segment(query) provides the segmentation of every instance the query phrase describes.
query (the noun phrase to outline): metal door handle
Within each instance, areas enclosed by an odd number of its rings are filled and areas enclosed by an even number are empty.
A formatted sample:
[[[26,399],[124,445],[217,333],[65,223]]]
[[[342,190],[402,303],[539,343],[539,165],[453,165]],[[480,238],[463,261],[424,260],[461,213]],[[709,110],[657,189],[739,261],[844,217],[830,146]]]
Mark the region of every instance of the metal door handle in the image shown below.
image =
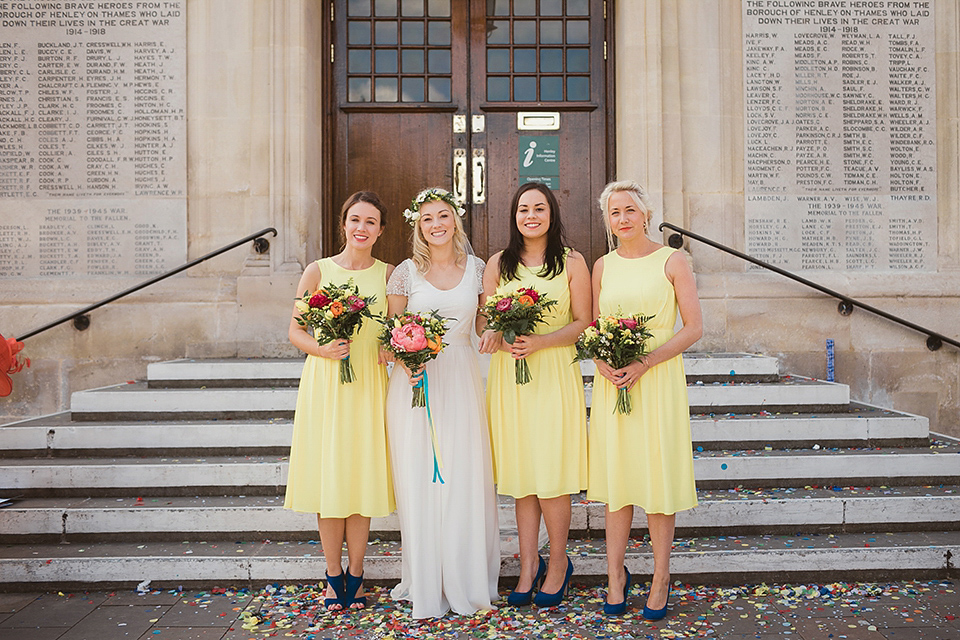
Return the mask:
[[[466,186],[467,174],[467,153],[465,148],[455,148],[453,151],[453,194],[456,201],[459,205],[464,205],[467,200]]]
[[[472,200],[473,204],[483,204],[485,201],[485,193],[486,189],[485,180],[485,149],[473,149],[473,172],[472,176],[473,182],[473,189]]]

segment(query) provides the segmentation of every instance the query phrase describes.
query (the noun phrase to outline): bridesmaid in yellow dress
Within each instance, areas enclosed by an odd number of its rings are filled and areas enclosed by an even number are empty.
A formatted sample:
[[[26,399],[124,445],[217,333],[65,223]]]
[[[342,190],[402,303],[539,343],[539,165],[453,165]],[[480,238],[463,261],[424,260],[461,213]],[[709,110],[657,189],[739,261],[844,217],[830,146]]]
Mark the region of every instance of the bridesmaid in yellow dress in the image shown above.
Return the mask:
[[[566,553],[571,514],[571,495],[586,488],[586,419],[582,377],[575,356],[574,342],[591,319],[590,273],[582,255],[565,246],[558,202],[547,185],[529,182],[518,189],[510,206],[514,220],[507,249],[490,257],[484,273],[484,298],[528,286],[558,301],[532,335],[518,337],[512,346],[498,333],[489,330],[482,333],[480,351],[492,354],[487,385],[487,400],[499,494],[515,497],[519,544],[520,574],[516,590],[507,596],[509,605],[555,606],[562,601],[574,568]],[[538,554],[538,538],[541,515],[546,525],[551,545],[548,566]],[[514,368],[516,358],[526,358],[532,378],[528,384],[516,385]],[[535,599],[532,591],[539,586]]]
[[[654,558],[654,573],[643,616],[654,621],[666,615],[670,580],[669,561],[674,534],[675,512],[697,506],[686,382],[681,353],[702,337],[702,317],[693,274],[683,253],[652,241],[646,234],[652,211],[644,189],[633,180],[609,183],[599,199],[611,247],[615,235],[618,247],[596,261],[592,275],[594,316],[640,314],[654,316],[648,325],[653,335],[644,358],[618,370],[596,360],[597,372],[592,399],[589,444],[589,478],[588,499],[606,503],[606,542],[608,569],[608,593],[604,611],[611,616],[625,612],[630,577],[623,563],[633,518],[633,504],[646,510]],[[613,413],[618,388],[629,388],[634,409],[628,415]],[[683,327],[674,334],[678,309]]]
[[[289,330],[289,341],[307,355],[302,374],[297,401],[284,508],[317,514],[319,534],[326,562],[327,584],[325,604],[329,610],[364,607],[367,601],[362,594],[363,565],[371,518],[389,515],[395,509],[385,425],[386,368],[378,346],[379,323],[365,318],[352,340],[334,340],[321,345],[296,321],[299,315],[295,307]],[[339,254],[310,263],[298,283],[297,294],[316,291],[325,284],[343,284],[352,278],[361,295],[377,297],[370,309],[375,316],[386,310],[386,283],[394,267],[372,257],[372,249],[385,224],[385,208],[375,193],[362,191],[351,195],[341,208],[340,223],[345,248]],[[339,383],[339,361],[348,356],[357,377],[353,383]],[[347,542],[348,565],[345,574],[342,568],[342,545]]]

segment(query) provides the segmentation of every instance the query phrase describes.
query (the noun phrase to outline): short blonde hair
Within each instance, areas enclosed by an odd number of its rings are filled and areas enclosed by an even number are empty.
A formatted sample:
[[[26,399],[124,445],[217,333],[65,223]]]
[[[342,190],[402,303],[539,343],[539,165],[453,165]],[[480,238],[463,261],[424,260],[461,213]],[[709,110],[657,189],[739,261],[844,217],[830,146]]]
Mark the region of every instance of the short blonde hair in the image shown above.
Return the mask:
[[[625,192],[629,194],[645,217],[644,229],[645,233],[652,218],[653,208],[648,196],[646,189],[637,182],[632,180],[624,180],[608,183],[603,190],[598,200],[601,208],[603,222],[607,237],[609,251],[615,249],[619,244],[613,234],[609,219],[609,199],[614,193]]]
[[[413,226],[412,241],[412,259],[418,271],[422,274],[428,273],[431,265],[430,247],[423,236],[418,217]],[[465,263],[468,252],[467,248],[468,244],[466,235],[461,218],[456,209],[450,208],[454,222],[454,234],[453,239],[455,256],[457,264]],[[444,189],[434,188],[432,190],[447,193]],[[448,204],[445,199],[435,199],[436,201]]]

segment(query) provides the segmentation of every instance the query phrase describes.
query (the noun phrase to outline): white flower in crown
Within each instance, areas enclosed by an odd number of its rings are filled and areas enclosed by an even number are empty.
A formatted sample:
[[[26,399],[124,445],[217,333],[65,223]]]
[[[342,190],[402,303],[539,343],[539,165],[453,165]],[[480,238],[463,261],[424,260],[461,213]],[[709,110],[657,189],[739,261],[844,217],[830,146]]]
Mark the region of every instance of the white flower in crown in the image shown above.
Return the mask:
[[[442,189],[436,188],[431,188],[422,191],[415,197],[408,208],[403,211],[404,217],[411,226],[415,226],[420,217],[420,207],[425,203],[429,201],[442,201],[448,204],[462,218],[465,214],[465,209],[459,205],[452,193]]]

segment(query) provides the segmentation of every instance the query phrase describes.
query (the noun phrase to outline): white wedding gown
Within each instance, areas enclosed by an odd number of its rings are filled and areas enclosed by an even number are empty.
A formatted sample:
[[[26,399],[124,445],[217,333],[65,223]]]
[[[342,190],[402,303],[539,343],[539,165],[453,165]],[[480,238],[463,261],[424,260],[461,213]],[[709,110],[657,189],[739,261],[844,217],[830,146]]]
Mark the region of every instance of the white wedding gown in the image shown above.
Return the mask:
[[[447,320],[446,346],[437,358],[427,363],[428,399],[441,454],[443,483],[433,481],[434,467],[430,429],[425,408],[411,408],[412,388],[404,369],[394,366],[387,392],[387,428],[402,543],[402,580],[390,593],[394,599],[412,601],[414,618],[440,617],[450,610],[465,615],[494,608],[500,565],[500,540],[490,441],[477,348],[472,341],[484,264],[471,255],[460,283],[451,290],[437,290],[419,274],[411,260],[404,261],[395,269],[387,288],[388,295],[407,295],[407,310],[426,312],[436,309]]]

